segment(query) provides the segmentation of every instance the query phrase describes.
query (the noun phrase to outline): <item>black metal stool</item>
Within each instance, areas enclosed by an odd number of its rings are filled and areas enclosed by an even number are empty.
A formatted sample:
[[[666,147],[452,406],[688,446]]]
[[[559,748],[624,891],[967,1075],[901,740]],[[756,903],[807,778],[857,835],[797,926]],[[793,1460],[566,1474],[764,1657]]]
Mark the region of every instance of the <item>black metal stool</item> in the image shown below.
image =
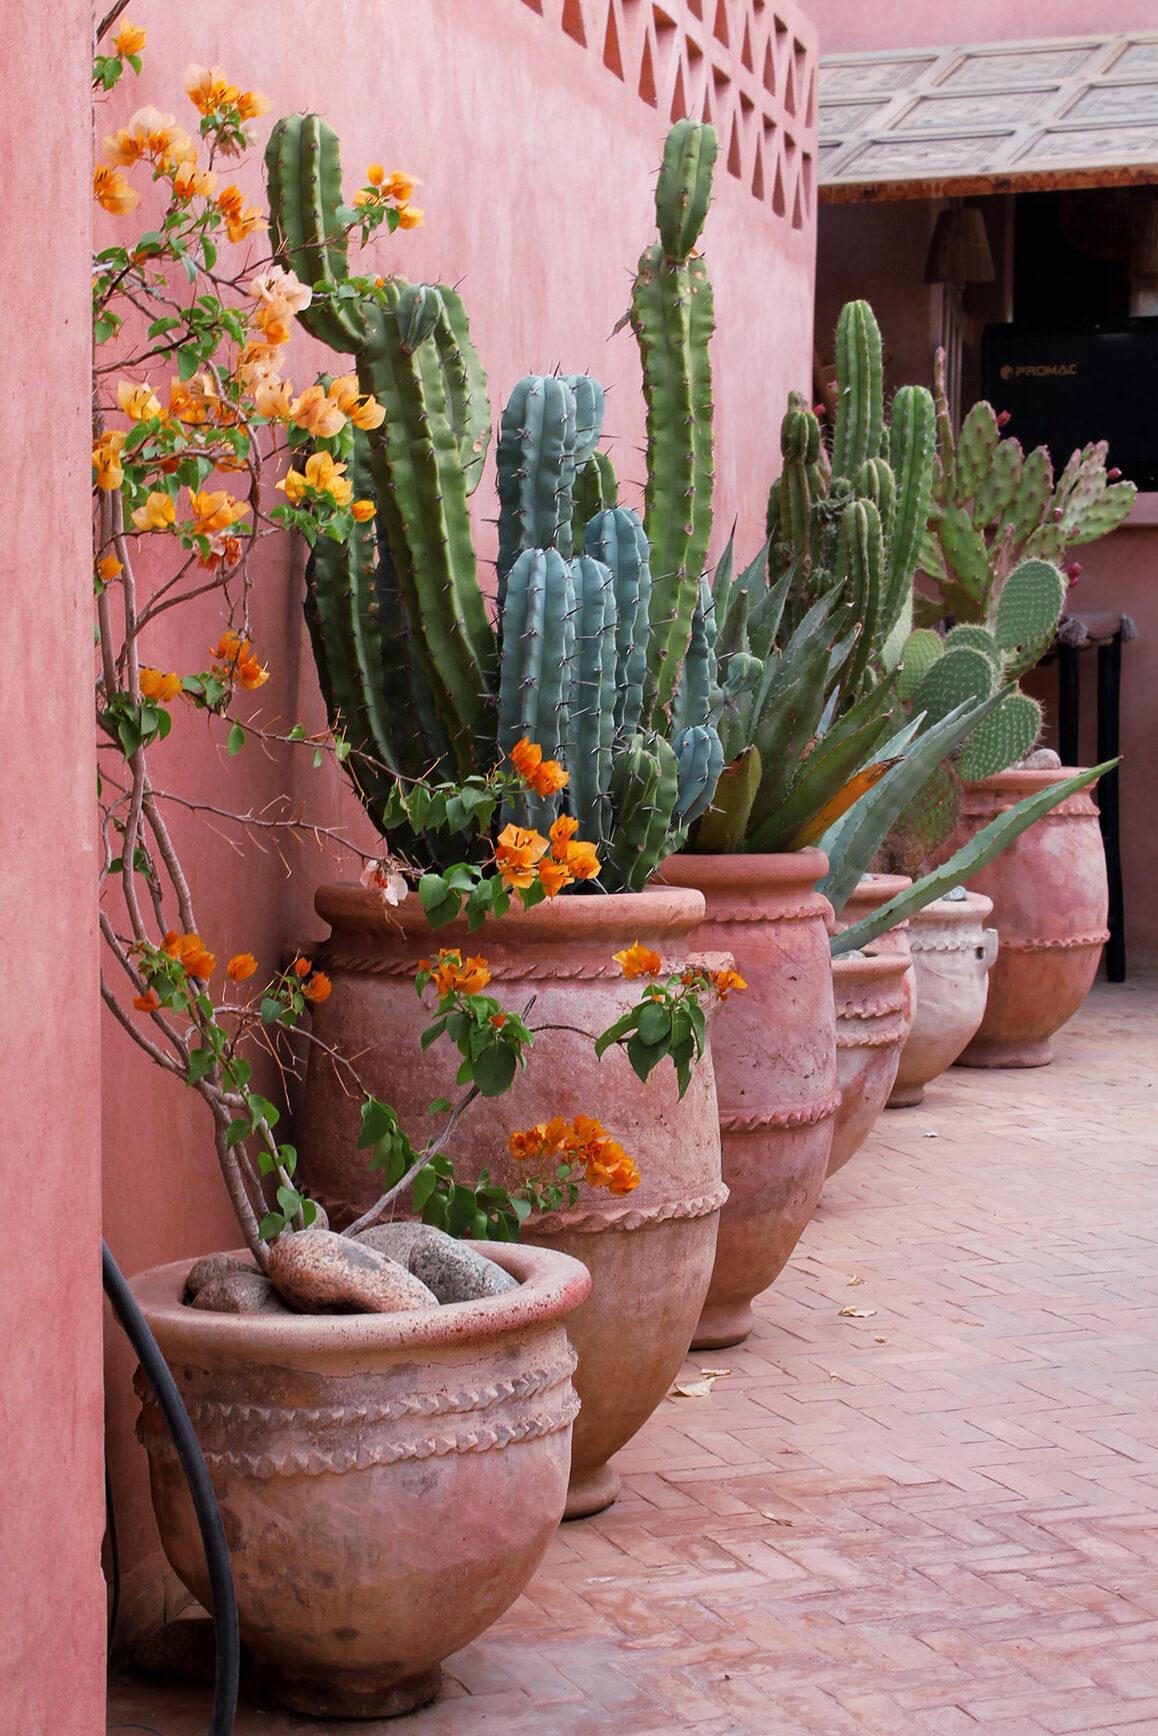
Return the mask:
[[[1079,764],[1080,653],[1097,646],[1097,764],[1119,754],[1121,665],[1121,645],[1137,635],[1131,617],[1110,611],[1064,616],[1046,661],[1057,660],[1059,675],[1058,708],[1059,752],[1064,765],[1073,766]],[[1120,984],[1126,977],[1123,894],[1120,851],[1118,767],[1102,777],[1097,788],[1099,819],[1107,867],[1109,939],[1104,950],[1108,981]]]

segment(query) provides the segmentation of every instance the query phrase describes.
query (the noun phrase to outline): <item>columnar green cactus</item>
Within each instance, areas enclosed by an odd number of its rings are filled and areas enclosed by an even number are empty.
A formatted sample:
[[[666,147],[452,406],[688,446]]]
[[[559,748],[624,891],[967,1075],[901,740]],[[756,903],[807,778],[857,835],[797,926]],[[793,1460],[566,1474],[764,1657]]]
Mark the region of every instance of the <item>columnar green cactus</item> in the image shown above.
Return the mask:
[[[695,573],[682,644],[665,630],[663,733],[647,729],[645,702],[652,591],[649,543],[638,517],[617,505],[614,471],[597,445],[602,423],[603,389],[587,375],[522,380],[504,411],[498,452],[500,599],[497,643],[478,580],[466,502],[485,457],[488,414],[484,377],[460,299],[449,287],[346,279],[344,246],[325,250],[342,199],[336,137],[308,116],[279,123],[269,157],[274,226],[282,256],[320,285],[316,333],[355,353],[360,386],[381,404],[385,420],[369,435],[355,433],[352,481],[378,505],[378,535],[360,526],[347,548],[318,548],[309,562],[307,611],[327,704],[349,739],[356,786],[380,820],[395,775],[484,773],[524,735],[566,765],[571,779],[562,795],[512,798],[506,816],[543,830],[565,806],[601,855],[604,886],[640,888],[709,802],[723,760],[716,724],[724,697],[716,685],[710,592],[697,604],[707,532],[703,506],[691,514]],[[710,151],[686,139],[682,167],[669,152],[659,198],[665,239],[698,233],[710,183]],[[690,404],[703,413],[711,290],[682,260],[689,295],[685,352]],[[693,476],[710,464],[710,420],[691,436]],[[324,188],[303,218],[303,195],[315,157],[325,164]],[[579,496],[593,505],[582,517]]]
[[[641,353],[647,418],[648,465],[644,522],[652,553],[651,633],[644,714],[658,725],[670,707],[688,643],[710,536],[713,475],[711,378],[708,345],[715,324],[711,286],[703,259],[690,259],[707,211],[718,141],[712,126],[685,120],[676,123],[668,137],[655,198],[660,241],[646,248],[640,260],[629,314]]]
[[[273,248],[300,280],[317,292],[314,304],[297,317],[310,333],[340,352],[352,353],[361,346],[363,334],[357,297],[340,299],[340,288],[347,276],[347,241],[336,216],[341,201],[341,174],[337,136],[324,120],[315,115],[292,114],[278,121],[272,130],[265,154]]]

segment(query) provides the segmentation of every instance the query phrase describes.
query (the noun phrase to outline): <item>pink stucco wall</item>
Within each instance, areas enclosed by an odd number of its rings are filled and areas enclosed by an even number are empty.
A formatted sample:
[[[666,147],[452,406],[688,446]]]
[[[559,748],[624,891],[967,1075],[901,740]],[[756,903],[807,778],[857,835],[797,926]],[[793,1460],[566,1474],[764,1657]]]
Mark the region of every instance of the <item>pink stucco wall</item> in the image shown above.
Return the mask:
[[[743,0],[712,9],[679,1],[664,10],[677,23],[659,32],[650,5],[618,0],[615,51],[606,45],[606,1],[581,0],[586,45],[564,30],[577,13],[557,0],[409,0],[404,8],[363,0],[322,8],[305,0],[204,1],[192,12],[153,0],[135,0],[131,16],[149,30],[144,79],[101,106],[97,137],[123,121],[136,102],[150,101],[190,123],[181,77],[188,62],[221,63],[231,78],[269,94],[274,109],[257,127],[261,144],[275,115],[303,106],[321,111],[340,132],[347,185],[353,190],[371,160],[418,174],[428,226],[383,244],[380,269],[459,283],[489,377],[494,418],[515,380],[528,371],[591,369],[609,389],[608,427],[626,501],[639,499],[643,418],[637,351],[630,331],[612,332],[627,306],[637,256],[654,235],[653,186],[678,89],[699,114],[705,94],[724,137],[715,200],[703,242],[717,296],[717,554],[735,518],[741,556],[759,546],[768,483],[777,464],[778,406],[809,378],[815,214],[813,183],[815,34],[792,4],[758,9]],[[107,1233],[127,1271],[227,1243],[235,1234],[212,1163],[206,1119],[189,1094],[159,1078],[111,1023],[105,1033],[105,1201]],[[271,968],[288,940],[320,931],[311,911],[314,884],[340,876],[341,864],[308,845],[287,850],[288,874],[275,854],[247,849],[244,865],[208,821],[178,820],[200,887],[198,920],[219,959],[246,948]],[[179,718],[163,758],[172,786],[229,808],[261,805],[289,787],[324,825],[351,814],[328,772],[293,771],[251,749],[231,763],[204,718]],[[273,677],[252,701],[264,718],[320,724],[321,707],[287,551],[271,546],[254,612],[258,648]],[[128,1625],[156,1616],[159,1559],[132,1422],[129,1354],[113,1342],[108,1360],[108,1420],[128,1572]],[[216,629],[209,611],[158,639],[155,660],[168,668],[201,668]],[[493,549],[493,472],[475,494],[479,552]],[[774,74],[745,42],[745,25],[768,32],[780,18]],[[289,374],[300,385],[330,358],[298,337]],[[776,165],[786,168],[782,214],[777,210]],[[260,194],[259,158],[244,185]]]
[[[104,1727],[104,1587],[100,1572],[102,1489],[98,1015],[91,817],[94,763],[91,693],[88,371],[91,183],[87,126],[90,8],[78,0],[45,0],[5,17],[5,94],[0,109],[0,174],[7,189],[0,294],[7,401],[16,418],[7,447],[20,484],[6,488],[4,652],[0,681],[5,729],[5,846],[0,855],[0,950],[6,982],[2,1071],[5,1228],[0,1324],[5,1350],[0,1395],[0,1726],[23,1736],[87,1736]]]

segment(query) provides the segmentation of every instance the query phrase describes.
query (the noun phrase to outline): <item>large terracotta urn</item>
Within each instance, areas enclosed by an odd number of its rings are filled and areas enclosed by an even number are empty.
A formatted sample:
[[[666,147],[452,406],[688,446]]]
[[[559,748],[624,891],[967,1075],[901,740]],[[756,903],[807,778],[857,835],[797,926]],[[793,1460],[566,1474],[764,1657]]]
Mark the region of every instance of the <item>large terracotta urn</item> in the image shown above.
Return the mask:
[[[493,1298],[407,1313],[322,1315],[237,1315],[198,1311],[182,1301],[189,1261],[159,1267],[133,1278],[130,1287],[169,1365],[199,1438],[222,1514],[237,1594],[241,1638],[258,1657],[270,1691],[283,1706],[321,1718],[382,1718],[411,1710],[437,1695],[441,1660],[475,1638],[512,1604],[535,1572],[564,1510],[576,1400],[571,1377],[576,1360],[563,1323],[584,1300],[591,1282],[582,1265],[549,1250],[476,1244],[521,1281],[518,1288]],[[153,1504],[166,1556],[185,1585],[207,1606],[211,1600],[200,1532],[174,1448],[149,1386],[137,1376],[142,1407],[137,1430],[147,1450]]]
[[[862,1147],[889,1098],[918,1001],[909,943],[908,924],[903,922],[886,931],[859,952],[836,955],[832,961],[836,1025],[837,1073],[840,1100],[835,1118],[827,1172],[831,1177]],[[912,883],[906,876],[865,875],[845,903],[834,926],[837,933],[870,915]]]
[[[728,1194],[722,1180],[716,1092],[710,1049],[694,1068],[688,1092],[679,1100],[674,1068],[665,1061],[643,1085],[618,1046],[596,1060],[592,1040],[638,1000],[644,983],[626,981],[612,955],[638,941],[658,952],[666,969],[682,969],[705,905],[696,892],[659,888],[631,894],[563,896],[527,911],[517,908],[469,936],[461,921],[432,933],[416,899],[392,910],[358,886],[332,885],[318,889],[315,908],[332,927],[330,940],[311,954],[332,980],[332,994],[314,1013],[314,1034],[353,1058],[369,1090],[393,1105],[415,1144],[442,1123],[427,1113],[433,1099],[455,1099],[459,1052],[444,1038],[422,1052],[419,1033],[430,1023],[433,991],[420,1006],[412,981],[420,959],[452,945],[485,958],[492,977],[486,992],[521,1014],[539,1034],[509,1094],[472,1103],[449,1147],[458,1178],[475,1182],[483,1168],[498,1182],[516,1185],[523,1173],[509,1157],[509,1134],[557,1116],[593,1115],[633,1158],[642,1174],[638,1189],[620,1198],[584,1185],[575,1206],[527,1221],[522,1239],[566,1252],[585,1262],[593,1276],[592,1295],[569,1324],[579,1358],[575,1381],[583,1406],[575,1431],[568,1517],[596,1511],[614,1499],[620,1481],[609,1460],[641,1427],[669,1389],[689,1346],[713,1267],[719,1211]],[[360,1106],[317,1050],[311,1055],[300,1139],[300,1175],[340,1228],[374,1201],[381,1187],[356,1148]]]
[[[926,1086],[953,1064],[979,1027],[986,1007],[989,974],[998,954],[998,932],[987,924],[993,901],[978,894],[964,892],[961,897],[937,899],[910,918],[908,935],[917,987],[916,1016],[901,1053],[896,1081],[886,1107],[895,1108],[917,1105],[923,1100]]]
[[[706,948],[730,951],[747,986],[721,1009],[714,1041],[724,1173],[731,1194],[721,1216],[719,1242],[711,1285],[693,1342],[698,1349],[741,1343],[755,1324],[751,1303],[779,1274],[812,1214],[824,1180],[837,1104],[835,1028],[828,932],[832,908],[814,886],[827,870],[826,856],[815,848],[777,855],[681,855],[667,859],[659,873],[668,884],[699,889],[706,901],[706,916],[696,938]]]
[[[966,882],[968,889],[991,898],[1000,944],[997,960],[990,975],[985,1013],[980,1028],[956,1064],[975,1067],[1030,1067],[1048,1064],[1054,1057],[1049,1039],[1077,1012],[1092,984],[1106,939],[1108,900],[1106,869],[1097,813],[1090,788],[1070,797],[1026,830],[987,867]],[[1014,769],[965,786],[959,822],[950,842],[954,849],[1022,799],[1074,775],[1075,767],[1052,769]]]

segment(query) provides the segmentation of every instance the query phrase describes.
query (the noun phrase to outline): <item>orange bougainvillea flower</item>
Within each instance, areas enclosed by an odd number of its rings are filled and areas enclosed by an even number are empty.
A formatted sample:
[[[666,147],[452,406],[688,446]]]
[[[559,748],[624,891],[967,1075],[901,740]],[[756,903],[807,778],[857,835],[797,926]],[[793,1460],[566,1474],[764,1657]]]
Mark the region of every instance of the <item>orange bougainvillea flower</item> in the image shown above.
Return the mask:
[[[335,401],[328,396],[322,386],[316,384],[306,388],[294,402],[291,413],[294,423],[319,439],[331,438],[339,432],[345,424],[345,416]]]
[[[195,196],[206,198],[212,197],[217,185],[217,171],[209,169],[198,169],[195,156],[189,156],[179,163],[173,177],[173,192],[178,199],[189,199]]]
[[[544,760],[541,748],[525,736],[512,748],[510,757],[517,773],[526,785],[542,797],[548,796],[565,787],[569,781],[569,776],[560,763],[554,760]]]
[[[325,973],[317,972],[302,986],[302,992],[305,998],[315,1003],[320,1003],[328,999],[332,991],[332,986],[329,978]]]
[[[565,862],[569,846],[578,828],[578,820],[569,815],[562,814],[554,821],[550,828],[551,854],[554,859]]]
[[[384,190],[390,198],[400,205],[406,205],[412,196],[415,187],[422,184],[420,180],[403,172],[395,171],[390,176]]]
[[[123,466],[121,460],[121,452],[126,439],[125,433],[117,430],[111,430],[104,433],[93,448],[92,459],[97,487],[104,491],[110,491],[120,487],[123,481]]]
[[[173,498],[164,492],[153,491],[148,494],[146,503],[132,512],[132,522],[139,530],[146,531],[154,530],[163,531],[172,529],[176,522],[176,506]]]
[[[145,45],[147,38],[145,29],[135,25],[125,18],[114,40],[114,46],[118,55],[127,56],[139,53]]]
[[[455,991],[468,995],[479,994],[491,979],[485,960],[480,956],[475,955],[463,961],[460,950],[456,948],[448,949],[440,948],[437,965],[432,969],[432,979],[439,995],[444,996]],[[420,970],[431,970],[430,962],[421,960]]]
[[[507,1016],[506,1014],[500,1011],[489,1016],[488,1022],[494,1029],[501,1029],[505,1025]]]
[[[94,196],[104,209],[114,214],[121,215],[132,211],[139,202],[140,195],[118,171],[102,164],[95,170],[93,180]]]
[[[148,157],[164,169],[194,154],[189,134],[175,122],[175,117],[161,112],[151,104],[134,112],[126,126],[103,139],[103,148],[106,161],[114,165],[127,166]]]
[[[228,236],[231,241],[238,242],[256,230],[266,229],[268,225],[257,207],[244,205],[244,196],[236,185],[232,184],[217,195],[216,204],[225,217]]]
[[[155,990],[149,989],[146,994],[133,997],[132,1005],[135,1009],[144,1012],[152,1012],[158,1010],[160,1006],[160,1002]]]
[[[552,898],[573,882],[574,877],[568,867],[550,857],[544,857],[538,865],[539,878],[547,897]]]
[[[149,666],[141,666],[139,673],[139,685],[142,696],[147,699],[168,702],[182,691],[183,683],[180,675],[171,673],[163,673]]]
[[[351,508],[352,515],[356,522],[363,523],[367,522],[375,516],[377,509],[375,503],[369,499],[361,499],[353,502]]]
[[[720,1000],[726,1000],[730,992],[734,990],[744,990],[747,986],[745,979],[733,970],[721,970],[712,973],[712,981]]]
[[[576,880],[587,880],[596,878],[601,868],[595,845],[589,842],[578,840],[567,845],[564,860],[567,868]]]
[[[658,976],[663,969],[660,956],[652,949],[637,941],[631,947],[613,955],[615,962],[619,963],[626,978],[630,980],[645,976]]]
[[[98,576],[103,583],[108,584],[123,572],[123,565],[115,555],[107,554],[97,564]]]
[[[356,375],[335,377],[328,389],[327,396],[354,425],[364,431],[370,431],[380,426],[385,419],[385,410],[371,394],[361,391]]]
[[[404,205],[399,208],[399,227],[406,230],[424,225],[424,210],[410,205]]]
[[[508,888],[526,889],[535,882],[537,865],[548,850],[549,842],[537,832],[508,824],[499,835],[495,850],[495,862],[504,883]]]
[[[194,932],[182,934],[171,931],[165,935],[164,949],[170,957],[179,960],[188,975],[207,980],[215,969],[215,957],[205,947],[199,936]]]
[[[456,977],[455,987],[467,996],[479,993],[491,981],[491,975],[484,959],[477,955],[466,959]]]
[[[205,67],[194,63],[187,68],[184,77],[184,89],[199,112],[205,116],[224,105],[235,106],[241,94],[239,87],[229,83],[221,66]]]
[[[233,497],[224,490],[210,491],[196,491],[190,493],[190,506],[193,517],[192,534],[210,536],[225,530],[250,511],[249,505]]]
[[[116,389],[119,406],[132,421],[138,422],[160,417],[162,413],[160,403],[147,382],[141,383],[125,380],[120,380]]]
[[[197,373],[184,383],[176,379],[171,380],[169,399],[169,414],[187,425],[201,425],[221,410],[221,402],[215,382],[209,374]]]
[[[248,979],[254,975],[258,967],[255,957],[250,953],[246,952],[230,958],[227,965],[227,973],[232,981],[237,982]]]
[[[215,671],[224,679],[237,682],[244,689],[253,690],[263,685],[269,678],[269,671],[261,666],[252,650],[250,640],[238,633],[236,629],[229,629],[224,633],[213,651],[214,657],[219,660]]]
[[[292,971],[297,977],[301,978],[309,975],[312,968],[311,962],[308,958],[300,957],[293,962]]]

